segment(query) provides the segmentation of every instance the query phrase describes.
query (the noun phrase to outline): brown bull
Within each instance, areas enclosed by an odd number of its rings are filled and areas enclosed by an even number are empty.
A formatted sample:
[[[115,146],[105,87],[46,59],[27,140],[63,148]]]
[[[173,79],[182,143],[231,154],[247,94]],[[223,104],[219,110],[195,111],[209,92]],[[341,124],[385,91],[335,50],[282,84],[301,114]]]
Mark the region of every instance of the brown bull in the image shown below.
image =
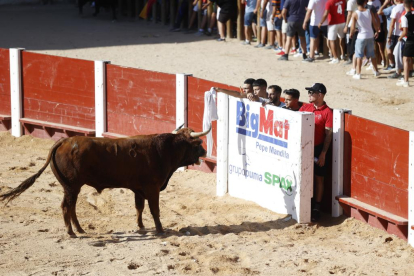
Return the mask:
[[[76,202],[82,186],[86,184],[95,188],[99,193],[105,188],[126,188],[132,190],[135,194],[135,203],[137,211],[137,220],[139,228],[143,230],[142,214],[146,198],[158,233],[163,233],[163,228],[160,221],[159,198],[159,192],[165,189],[171,176],[179,167],[191,165],[195,163],[199,164],[199,158],[205,156],[206,152],[201,145],[202,141],[199,137],[207,134],[210,130],[197,134],[187,127],[170,133],[155,135],[142,135],[119,139],[80,137],[74,137],[61,139],[51,148],[45,165],[34,175],[27,179],[14,189],[0,196],[0,200],[13,200],[30,187],[43,172],[50,163],[53,173],[64,189],[64,196],[61,206],[68,235],[75,236],[72,228],[71,221],[79,233],[85,233],[78,221],[76,214]]]

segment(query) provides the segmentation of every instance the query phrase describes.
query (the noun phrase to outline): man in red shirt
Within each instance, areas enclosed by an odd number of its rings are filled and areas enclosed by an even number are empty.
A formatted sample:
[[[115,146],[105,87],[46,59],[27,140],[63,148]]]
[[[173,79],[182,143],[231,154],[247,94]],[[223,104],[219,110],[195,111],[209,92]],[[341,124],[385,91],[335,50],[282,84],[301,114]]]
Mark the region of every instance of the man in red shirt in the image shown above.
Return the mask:
[[[320,216],[320,204],[323,196],[324,186],[324,178],[326,174],[326,154],[331,144],[333,133],[333,112],[326,104],[324,100],[325,94],[327,93],[326,88],[322,83],[316,83],[311,87],[307,87],[304,89],[308,90],[309,102],[311,104],[304,104],[298,111],[311,112],[315,114],[315,122],[314,155],[315,159],[314,172],[315,176],[314,181],[314,203],[312,207],[311,217],[312,221],[317,221]]]
[[[340,40],[341,55],[341,59],[345,58],[344,57],[345,40],[344,39],[345,35],[344,31],[345,23],[345,8],[346,0],[328,0],[325,6],[325,11],[321,20],[319,27],[320,28],[328,16],[328,38],[333,58],[330,64],[338,64],[339,60],[338,55],[335,48],[335,41],[338,36]]]

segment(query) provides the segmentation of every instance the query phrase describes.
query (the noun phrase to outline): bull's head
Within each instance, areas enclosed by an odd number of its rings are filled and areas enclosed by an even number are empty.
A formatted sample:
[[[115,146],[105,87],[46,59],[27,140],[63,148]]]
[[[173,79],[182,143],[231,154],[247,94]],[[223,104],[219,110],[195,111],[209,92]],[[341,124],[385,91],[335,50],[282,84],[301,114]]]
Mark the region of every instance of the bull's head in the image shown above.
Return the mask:
[[[208,130],[201,132],[195,132],[191,129],[187,128],[183,128],[182,129],[183,125],[172,132],[172,133],[180,136],[179,141],[185,145],[184,156],[180,166],[186,166],[194,164],[200,164],[200,157],[205,157],[207,152],[202,146],[203,141],[199,138],[206,135],[211,131],[211,126]]]

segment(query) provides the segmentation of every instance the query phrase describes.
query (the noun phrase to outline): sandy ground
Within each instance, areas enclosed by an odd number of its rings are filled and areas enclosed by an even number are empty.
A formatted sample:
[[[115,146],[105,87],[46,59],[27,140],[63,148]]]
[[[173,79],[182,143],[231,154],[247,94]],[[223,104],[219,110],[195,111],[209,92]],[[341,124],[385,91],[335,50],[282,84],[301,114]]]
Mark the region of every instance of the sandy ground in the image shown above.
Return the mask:
[[[194,274],[209,275],[411,275],[414,270],[414,251],[405,241],[352,219],[323,217],[320,225],[299,225],[283,215],[276,214],[244,200],[215,196],[215,175],[192,171],[187,171],[175,174],[168,187],[161,195],[161,219],[168,232],[162,237],[154,235],[154,225],[147,205],[144,214],[144,223],[149,231],[145,234],[136,232],[136,217],[132,192],[123,189],[106,190],[99,196],[89,187],[83,187],[78,203],[78,217],[87,234],[71,239],[65,233],[60,204],[63,196],[62,189],[48,168],[32,187],[9,205],[0,207],[0,275],[190,275]],[[80,17],[73,5],[0,7],[0,48],[23,47],[30,51],[91,60],[109,60],[114,64],[172,73],[190,73],[198,77],[239,86],[246,77],[264,78],[271,84],[278,84],[285,88],[296,88],[305,93],[304,87],[317,82],[324,82],[328,89],[327,101],[333,108],[351,108],[354,114],[408,130],[414,129],[413,104],[413,87],[407,89],[396,87],[394,82],[383,77],[376,79],[370,74],[364,74],[362,81],[355,81],[345,76],[348,67],[338,65],[330,66],[325,59],[312,64],[303,64],[294,58],[289,62],[278,62],[272,51],[243,46],[235,39],[221,44],[209,38],[168,32],[168,27],[123,18],[112,24],[109,12],[94,19],[87,8],[84,17]],[[0,193],[16,186],[40,169],[53,142],[30,137],[12,138],[8,132],[0,132]],[[304,94],[300,99],[308,101]]]

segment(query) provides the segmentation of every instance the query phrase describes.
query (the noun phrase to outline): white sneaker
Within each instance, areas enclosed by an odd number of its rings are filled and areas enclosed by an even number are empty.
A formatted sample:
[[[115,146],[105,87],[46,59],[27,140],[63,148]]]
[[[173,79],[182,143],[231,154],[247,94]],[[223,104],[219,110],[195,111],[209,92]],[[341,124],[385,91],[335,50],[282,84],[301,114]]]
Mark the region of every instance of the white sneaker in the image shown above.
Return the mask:
[[[333,58],[329,63],[330,64],[338,64],[339,63],[339,59],[337,59]]]
[[[381,75],[380,72],[376,71],[374,73],[375,78],[376,77],[377,77]]]
[[[384,60],[381,61],[381,66],[384,67],[385,63],[384,64]]]
[[[346,75],[350,76],[354,76],[356,74],[356,70],[354,69],[349,70],[351,71],[346,72]]]
[[[344,56],[342,54],[340,57],[340,60],[344,60]]]
[[[353,76],[353,80],[354,79],[360,80],[361,79],[361,75],[359,74],[354,74]]]
[[[371,62],[368,67],[367,66],[366,70],[373,70],[373,66]]]
[[[401,81],[398,81],[396,84],[397,86],[404,87],[408,88],[409,87],[409,83],[404,81],[405,80]]]
[[[297,53],[292,56],[294,57],[302,57],[302,53],[297,52]]]

